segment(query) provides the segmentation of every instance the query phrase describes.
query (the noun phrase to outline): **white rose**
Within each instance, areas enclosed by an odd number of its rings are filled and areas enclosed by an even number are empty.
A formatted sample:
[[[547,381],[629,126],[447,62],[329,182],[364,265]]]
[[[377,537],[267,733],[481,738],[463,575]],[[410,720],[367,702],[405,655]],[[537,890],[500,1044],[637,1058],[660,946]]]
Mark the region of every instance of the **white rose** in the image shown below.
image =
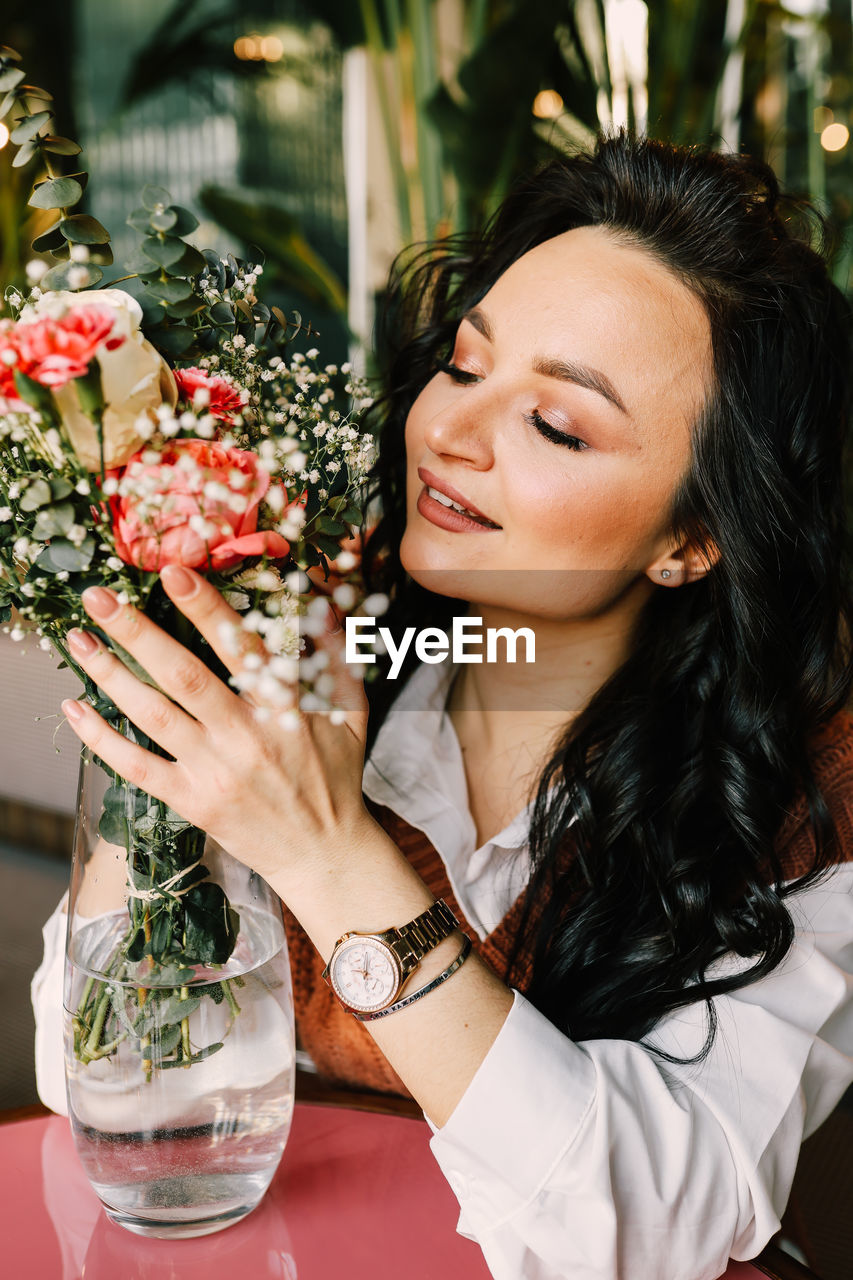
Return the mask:
[[[74,307],[97,305],[110,309],[115,318],[110,338],[124,337],[125,341],[113,351],[102,346],[96,358],[101,371],[105,408],[103,422],[105,468],[123,466],[152,433],[140,431],[139,419],[147,417],[153,426],[157,425],[157,409],[164,404],[173,409],[177,402],[177,387],[171,370],[159,352],[144,338],[140,328],[142,312],[137,300],[122,290],[108,288],[77,293],[62,291],[46,293],[36,303],[26,306],[19,319],[25,322],[47,315],[63,314]],[[80,408],[76,384],[73,380],[53,393],[70,443],[86,470],[99,471],[101,464],[98,436],[95,424]]]

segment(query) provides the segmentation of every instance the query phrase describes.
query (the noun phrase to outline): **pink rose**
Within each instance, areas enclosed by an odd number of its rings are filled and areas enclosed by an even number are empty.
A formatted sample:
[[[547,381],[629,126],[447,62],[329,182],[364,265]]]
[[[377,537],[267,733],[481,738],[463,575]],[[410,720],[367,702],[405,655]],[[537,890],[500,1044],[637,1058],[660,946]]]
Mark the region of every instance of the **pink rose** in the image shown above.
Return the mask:
[[[214,417],[228,426],[234,425],[234,416],[240,413],[244,406],[244,398],[241,392],[228,377],[219,375],[213,376],[196,367],[175,370],[174,375],[178,385],[180,398],[191,405],[197,392],[201,391],[207,393],[207,411]]]
[[[130,459],[119,481],[119,492],[110,501],[117,555],[126,562],[146,571],[158,571],[168,563],[223,571],[249,557],[265,554],[276,560],[286,556],[291,546],[278,532],[257,529],[258,509],[271,481],[253,453],[198,439],[178,439],[167,444],[156,463],[143,462],[141,452]]]
[[[114,325],[114,315],[105,307],[94,305],[72,308],[59,318],[47,316],[28,323],[19,323],[13,332],[11,341],[18,354],[18,368],[34,381],[52,389],[59,389],[74,379],[85,375],[92,361],[102,346],[109,350],[117,349],[125,340],[124,336],[109,337]]]

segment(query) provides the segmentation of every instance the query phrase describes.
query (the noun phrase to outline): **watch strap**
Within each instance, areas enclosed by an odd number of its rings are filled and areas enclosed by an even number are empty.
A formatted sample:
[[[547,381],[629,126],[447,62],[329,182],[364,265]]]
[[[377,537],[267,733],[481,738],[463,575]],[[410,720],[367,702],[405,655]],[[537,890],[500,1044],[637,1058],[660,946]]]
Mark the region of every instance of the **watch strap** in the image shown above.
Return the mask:
[[[442,899],[438,899],[431,907],[407,924],[378,935],[393,945],[405,971],[422,960],[424,956],[460,926],[453,912]]]

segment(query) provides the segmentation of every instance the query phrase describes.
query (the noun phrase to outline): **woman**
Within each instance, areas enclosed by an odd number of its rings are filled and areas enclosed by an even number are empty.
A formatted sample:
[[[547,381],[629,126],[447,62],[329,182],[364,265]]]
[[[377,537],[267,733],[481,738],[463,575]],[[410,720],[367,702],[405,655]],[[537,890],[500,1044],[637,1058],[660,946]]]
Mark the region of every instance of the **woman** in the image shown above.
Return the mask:
[[[853,1077],[853,1009],[848,991],[853,937],[853,723],[842,709],[850,690],[850,602],[842,571],[841,451],[849,399],[849,315],[820,258],[792,230],[770,171],[757,163],[620,137],[600,142],[594,154],[556,162],[518,189],[479,242],[427,259],[401,288],[376,486],[384,511],[366,565],[371,586],[390,590],[392,635],[461,617],[535,633],[535,663],[415,663],[411,647],[400,677],[370,684],[371,703],[351,692],[345,728],[308,716],[293,733],[274,728],[155,626],[100,589],[85,593],[90,616],[148,670],[173,701],[141,684],[86,632],[72,636],[76,658],[125,712],[176,759],[169,763],[118,737],[89,706],[63,704],[76,733],[115,769],[206,829],[269,880],[287,906],[301,1034],[321,1070],[340,1081],[412,1093],[434,1129],[433,1151],[462,1205],[461,1229],[479,1241],[494,1276],[712,1280],[732,1257],[754,1257],[779,1224],[803,1136],[825,1119]],[[428,912],[442,896],[478,943],[467,960],[460,933],[434,913],[433,941],[402,994],[426,992],[390,1015],[359,1024],[319,976],[344,932],[380,932]],[[162,573],[167,593],[216,649],[228,606],[198,575],[175,567]],[[341,980],[369,1006],[369,944]]]

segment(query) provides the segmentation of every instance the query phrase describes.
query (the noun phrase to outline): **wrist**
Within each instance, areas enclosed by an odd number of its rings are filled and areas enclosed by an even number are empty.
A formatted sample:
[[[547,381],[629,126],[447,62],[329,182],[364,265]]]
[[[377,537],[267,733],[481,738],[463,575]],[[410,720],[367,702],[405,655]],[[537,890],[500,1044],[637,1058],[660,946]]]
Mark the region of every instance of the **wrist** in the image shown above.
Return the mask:
[[[408,923],[435,902],[435,897],[384,830],[366,813],[366,821],[335,840],[334,844],[316,853],[311,860],[285,866],[269,877],[270,885],[297,918],[326,962],[337,941],[346,931],[379,932]]]

